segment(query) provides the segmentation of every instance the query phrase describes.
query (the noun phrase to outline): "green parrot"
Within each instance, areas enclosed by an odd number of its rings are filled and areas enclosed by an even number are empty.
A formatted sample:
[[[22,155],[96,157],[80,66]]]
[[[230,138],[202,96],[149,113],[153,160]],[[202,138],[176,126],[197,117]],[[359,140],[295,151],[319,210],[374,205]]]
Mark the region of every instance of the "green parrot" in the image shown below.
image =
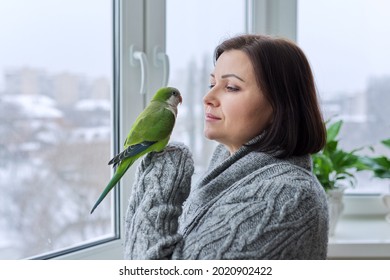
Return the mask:
[[[91,211],[91,214],[116,184],[135,161],[142,156],[152,151],[159,152],[163,150],[169,142],[170,136],[174,126],[177,114],[177,105],[182,102],[182,98],[178,89],[171,87],[166,87],[158,90],[153,97],[149,104],[137,118],[134,123],[124,143],[124,150],[109,161],[109,165],[113,164],[113,167],[118,166],[113,176],[93,207]]]

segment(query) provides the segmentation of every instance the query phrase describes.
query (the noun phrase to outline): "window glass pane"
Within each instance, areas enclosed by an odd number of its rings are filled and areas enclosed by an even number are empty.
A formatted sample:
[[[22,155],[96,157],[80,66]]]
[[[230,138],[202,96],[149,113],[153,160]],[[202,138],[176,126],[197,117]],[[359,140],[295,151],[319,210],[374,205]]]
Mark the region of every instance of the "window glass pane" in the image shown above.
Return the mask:
[[[115,235],[109,198],[90,216],[91,207],[110,177],[110,170],[107,166],[111,147],[112,22],[112,4],[110,0],[67,0],[15,0],[0,2],[0,157],[0,259],[13,259],[26,258],[71,247]]]
[[[374,146],[376,153],[390,155],[389,150],[379,143],[382,139],[390,138],[390,120],[389,115],[390,93],[390,59],[389,55],[390,43],[389,31],[390,27],[390,19],[387,14],[390,9],[390,2],[382,0],[322,0],[318,1],[304,0],[298,0],[298,43],[305,51],[312,65],[321,99],[325,119],[335,116],[344,120],[344,124],[340,133],[341,146],[349,150],[360,147],[370,145]],[[347,192],[388,192],[389,180],[373,180],[369,173],[363,173],[358,176],[358,187]]]
[[[245,32],[245,1],[229,0],[194,0],[190,1],[172,0],[167,0],[167,53],[170,59],[170,78],[169,85],[179,88],[183,96],[183,103],[179,108],[177,123],[171,140],[183,142],[188,145],[193,153],[196,166],[196,175],[201,175],[208,165],[211,154],[216,144],[208,140],[203,135],[203,125],[204,119],[202,98],[208,92],[209,76],[213,68],[213,51],[218,44],[229,37]]]

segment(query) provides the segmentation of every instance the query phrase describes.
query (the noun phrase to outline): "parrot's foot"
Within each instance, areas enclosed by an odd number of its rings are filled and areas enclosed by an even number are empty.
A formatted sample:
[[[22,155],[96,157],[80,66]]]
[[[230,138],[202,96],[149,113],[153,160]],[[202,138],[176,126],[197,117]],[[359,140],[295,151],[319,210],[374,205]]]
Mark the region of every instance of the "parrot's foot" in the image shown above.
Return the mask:
[[[154,153],[154,156],[160,157],[158,156],[163,156],[165,152],[168,152],[177,150],[177,148],[176,147],[169,146],[165,147],[162,151],[157,152],[157,151],[152,153]]]
[[[177,150],[177,147],[172,146],[168,146],[161,152],[169,151],[173,151]]]

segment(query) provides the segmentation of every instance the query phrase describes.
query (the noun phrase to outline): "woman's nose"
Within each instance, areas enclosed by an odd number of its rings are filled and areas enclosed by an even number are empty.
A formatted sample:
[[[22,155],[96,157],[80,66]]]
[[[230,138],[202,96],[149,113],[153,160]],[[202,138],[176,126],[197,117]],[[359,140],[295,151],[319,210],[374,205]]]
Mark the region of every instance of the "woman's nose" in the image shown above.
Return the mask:
[[[203,98],[203,101],[204,105],[208,105],[217,106],[218,102],[217,97],[216,99],[215,88],[216,87],[212,87],[208,92]]]

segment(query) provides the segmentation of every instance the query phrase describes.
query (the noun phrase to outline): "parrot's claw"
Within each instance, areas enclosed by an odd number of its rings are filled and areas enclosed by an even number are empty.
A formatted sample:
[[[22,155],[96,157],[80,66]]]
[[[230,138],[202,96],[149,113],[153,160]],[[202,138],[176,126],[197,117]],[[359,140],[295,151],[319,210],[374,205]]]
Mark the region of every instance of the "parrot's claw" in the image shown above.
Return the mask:
[[[177,148],[172,146],[168,146],[162,151],[173,151],[177,149]]]
[[[175,147],[171,147],[169,146],[167,147],[161,151],[157,152],[156,150],[156,152],[152,152],[154,156],[158,156],[156,157],[162,156],[166,153],[164,152],[168,152],[176,150],[176,148]]]

